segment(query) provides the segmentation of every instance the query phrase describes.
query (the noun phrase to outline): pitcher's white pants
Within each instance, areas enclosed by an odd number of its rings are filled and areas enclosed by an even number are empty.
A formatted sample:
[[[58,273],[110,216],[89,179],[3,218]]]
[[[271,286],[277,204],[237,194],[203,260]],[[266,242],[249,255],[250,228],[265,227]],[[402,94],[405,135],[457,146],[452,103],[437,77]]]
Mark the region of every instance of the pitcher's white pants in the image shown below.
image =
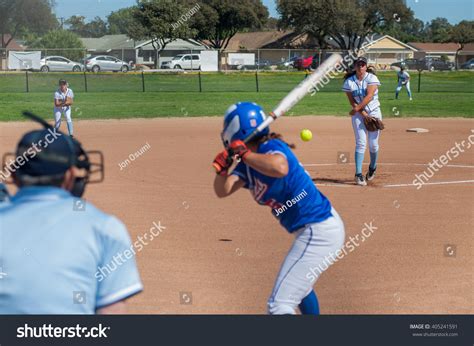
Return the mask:
[[[366,148],[367,144],[367,138],[368,136],[369,147],[369,151],[373,153],[377,152],[379,149],[379,142],[380,130],[376,131],[368,131],[365,126],[364,121],[364,117],[358,113],[352,116],[352,125],[355,137],[355,142],[356,146],[355,151],[358,153],[365,153]],[[379,109],[378,110],[370,113],[369,115],[377,118],[382,119],[382,115]]]

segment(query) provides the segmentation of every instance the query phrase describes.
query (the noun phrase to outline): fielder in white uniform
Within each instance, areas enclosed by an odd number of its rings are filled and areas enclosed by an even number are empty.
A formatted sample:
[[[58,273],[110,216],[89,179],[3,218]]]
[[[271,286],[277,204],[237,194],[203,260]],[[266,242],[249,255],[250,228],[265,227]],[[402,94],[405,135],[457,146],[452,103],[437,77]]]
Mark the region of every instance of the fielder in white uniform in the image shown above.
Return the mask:
[[[398,81],[398,85],[396,89],[396,94],[395,98],[398,99],[399,92],[400,92],[403,86],[405,86],[407,90],[407,91],[410,101],[412,100],[412,95],[410,87],[410,77],[409,73],[405,70],[405,66],[401,64],[401,68],[400,70],[397,74]]]
[[[380,108],[380,103],[378,97],[378,88],[381,84],[379,80],[375,74],[368,72],[367,61],[364,57],[359,57],[355,62],[355,71],[346,75],[344,84],[342,90],[345,92],[352,107],[351,116],[352,114],[352,125],[354,132],[356,145],[355,152],[355,178],[356,184],[364,186],[367,185],[366,180],[370,181],[375,177],[379,148],[379,144],[380,130],[376,131],[367,131],[364,122],[364,117],[361,113],[363,109],[370,116],[382,119],[382,114]],[[367,136],[369,144],[370,162],[369,169],[365,177],[362,174],[362,165],[366,148]]]
[[[54,93],[54,106],[55,128],[58,131],[61,125],[62,115],[65,114],[67,124],[68,132],[71,137],[73,136],[73,125],[71,115],[71,106],[73,103],[74,95],[73,90],[69,88],[66,80],[61,79],[59,82],[59,86],[58,90]]]

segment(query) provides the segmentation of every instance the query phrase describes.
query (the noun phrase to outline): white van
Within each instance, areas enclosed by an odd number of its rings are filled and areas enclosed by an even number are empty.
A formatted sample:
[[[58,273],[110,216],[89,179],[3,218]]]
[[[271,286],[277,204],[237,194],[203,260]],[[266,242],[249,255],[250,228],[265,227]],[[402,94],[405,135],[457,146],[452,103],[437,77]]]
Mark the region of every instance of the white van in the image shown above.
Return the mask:
[[[184,69],[199,70],[201,65],[200,58],[200,54],[179,54],[170,61],[163,62],[161,65],[161,68],[166,69]]]

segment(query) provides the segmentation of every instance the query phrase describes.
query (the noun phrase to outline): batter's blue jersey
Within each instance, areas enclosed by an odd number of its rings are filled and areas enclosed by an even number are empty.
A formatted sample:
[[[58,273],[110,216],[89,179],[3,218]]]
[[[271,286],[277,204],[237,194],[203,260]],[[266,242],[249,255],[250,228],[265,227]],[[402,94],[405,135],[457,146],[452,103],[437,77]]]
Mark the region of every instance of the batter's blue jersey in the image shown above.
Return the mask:
[[[132,245],[125,226],[116,218],[103,213],[91,204],[75,198],[68,192],[62,189],[53,187],[27,187],[20,189],[10,202],[2,203],[0,210],[0,314],[93,314],[97,309],[120,301],[141,291],[142,287],[134,257],[126,259],[123,254],[131,249]]]
[[[288,173],[285,177],[279,178],[270,177],[262,174],[242,162],[238,165],[232,174],[236,175],[245,182],[245,188],[250,190],[255,200],[260,204],[271,206],[273,214],[290,233],[308,224],[322,222],[331,216],[331,205],[329,201],[316,187],[310,177],[287,144],[280,140],[276,139],[272,139],[260,144],[257,153],[264,154],[280,154],[287,158],[289,169]]]

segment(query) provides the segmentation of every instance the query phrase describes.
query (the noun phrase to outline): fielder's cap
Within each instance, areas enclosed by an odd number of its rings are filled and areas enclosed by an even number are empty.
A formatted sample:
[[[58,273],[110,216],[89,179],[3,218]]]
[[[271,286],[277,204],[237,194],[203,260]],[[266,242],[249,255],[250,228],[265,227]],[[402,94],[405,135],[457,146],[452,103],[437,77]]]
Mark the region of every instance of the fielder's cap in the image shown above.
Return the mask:
[[[16,152],[17,162],[19,166],[19,158],[22,157],[24,162],[17,171],[18,175],[26,175],[35,177],[46,176],[52,176],[65,173],[71,166],[75,165],[76,159],[76,152],[74,140],[62,133],[51,128],[47,129],[31,131],[24,135],[18,144]]]
[[[354,62],[354,64],[356,64],[360,62],[362,62],[366,64],[367,64],[367,58],[360,56],[362,57],[358,57]]]
[[[60,79],[59,81],[59,85],[67,85],[68,84],[66,80],[64,79]]]

